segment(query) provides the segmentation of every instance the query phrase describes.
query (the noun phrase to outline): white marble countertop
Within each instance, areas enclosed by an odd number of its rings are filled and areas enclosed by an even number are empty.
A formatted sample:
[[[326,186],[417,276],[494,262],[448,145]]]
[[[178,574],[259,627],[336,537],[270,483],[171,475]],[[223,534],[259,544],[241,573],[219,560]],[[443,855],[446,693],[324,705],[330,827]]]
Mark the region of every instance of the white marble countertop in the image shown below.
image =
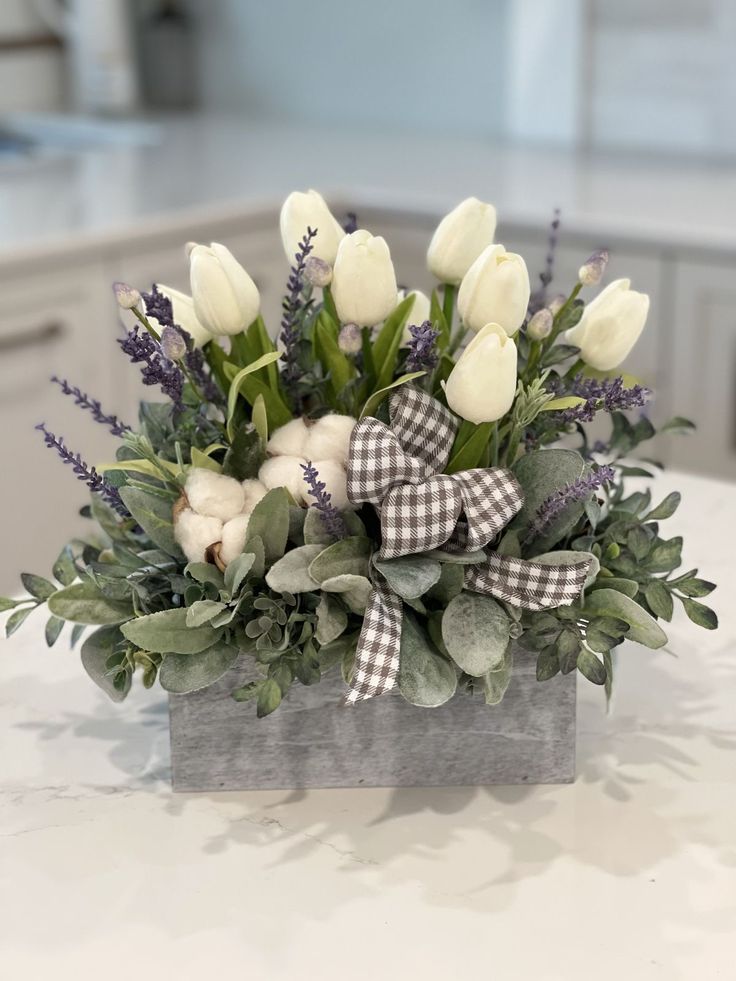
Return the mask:
[[[708,163],[662,156],[650,159],[620,154],[585,155],[562,149],[495,144],[487,139],[342,130],[260,122],[244,118],[195,115],[159,120],[143,139],[127,141],[121,137],[95,148],[68,148],[0,160],[0,263],[58,255],[140,235],[184,228],[193,222],[247,216],[256,206],[277,204],[290,190],[315,185],[335,201],[421,209],[438,215],[470,193],[496,202],[504,222],[544,232],[554,206],[562,208],[565,230],[611,242],[635,243],[694,256],[701,251],[736,254],[736,166],[728,162]]]
[[[183,981],[209,975],[262,979],[497,978],[546,981],[733,978],[736,910],[736,620],[729,582],[734,573],[736,495],[732,486],[677,474],[658,477],[657,492],[682,489],[684,504],[669,524],[671,533],[686,535],[685,561],[724,586],[712,599],[723,623],[719,632],[701,631],[679,614],[670,631],[672,656],[632,646],[621,653],[614,710],[606,716],[602,692],[581,680],[579,685],[578,776],[575,785],[416,790],[363,790],[174,795],[169,790],[166,703],[160,692],[137,692],[121,706],[113,706],[86,678],[74,652],[45,649],[38,624],[0,649],[0,724],[3,742],[0,788],[0,962],[7,979],[159,979],[165,974]]]

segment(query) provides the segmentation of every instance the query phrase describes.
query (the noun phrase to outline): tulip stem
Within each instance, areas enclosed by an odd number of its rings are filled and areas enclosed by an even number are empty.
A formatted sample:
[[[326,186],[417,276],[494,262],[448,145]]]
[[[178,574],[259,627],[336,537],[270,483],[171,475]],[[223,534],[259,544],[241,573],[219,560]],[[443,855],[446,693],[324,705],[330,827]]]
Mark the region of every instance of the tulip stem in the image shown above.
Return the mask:
[[[457,286],[447,283],[444,284],[443,301],[443,314],[450,334],[452,334],[452,329],[454,313],[454,309],[457,290]]]
[[[136,317],[148,332],[156,341],[160,341],[160,337],[149,321],[148,317],[141,313],[141,312],[137,307],[133,307],[133,312]]]
[[[583,287],[582,282],[577,282],[562,306],[555,315],[553,323],[553,328],[545,344],[545,349],[549,349],[555,342],[563,327],[565,318],[573,305]]]
[[[567,371],[566,374],[569,377],[573,377],[583,370],[585,367],[585,363],[582,358],[578,358],[571,366]]]

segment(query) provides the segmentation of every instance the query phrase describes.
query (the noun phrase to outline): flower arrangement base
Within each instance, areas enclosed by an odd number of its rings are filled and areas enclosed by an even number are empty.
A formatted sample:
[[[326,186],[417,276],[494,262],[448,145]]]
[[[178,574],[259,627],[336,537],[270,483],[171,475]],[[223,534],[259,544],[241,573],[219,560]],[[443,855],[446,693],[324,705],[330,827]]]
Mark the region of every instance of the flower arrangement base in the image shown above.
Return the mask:
[[[243,712],[243,706],[231,699],[230,692],[249,678],[245,660],[212,686],[195,693],[169,696],[173,789],[180,792],[346,787],[461,786],[503,784],[571,782],[574,778],[576,693],[575,672],[540,685],[535,676],[536,656],[517,648],[511,681],[501,704],[488,706],[482,697],[459,694],[443,706],[430,710],[410,705],[395,692],[349,707],[341,706],[345,686],[337,670],[315,686],[294,688],[276,712],[262,719]]]

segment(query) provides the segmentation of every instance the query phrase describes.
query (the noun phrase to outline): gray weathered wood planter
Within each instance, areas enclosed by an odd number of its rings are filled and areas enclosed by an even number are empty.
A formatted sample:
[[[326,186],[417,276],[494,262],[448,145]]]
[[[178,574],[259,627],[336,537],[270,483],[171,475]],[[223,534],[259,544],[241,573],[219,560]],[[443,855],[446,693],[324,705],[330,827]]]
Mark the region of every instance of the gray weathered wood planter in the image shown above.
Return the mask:
[[[374,786],[378,787],[471,785],[572,782],[575,775],[575,673],[541,684],[535,680],[535,656],[517,649],[511,683],[500,706],[489,706],[479,697],[460,694],[438,709],[415,708],[393,693],[347,708],[340,704],[345,687],[337,670],[310,688],[295,685],[276,713],[257,720],[253,705],[236,703],[228,693],[246,678],[247,664],[237,666],[216,684],[197,693],[169,696],[173,788],[177,792]]]

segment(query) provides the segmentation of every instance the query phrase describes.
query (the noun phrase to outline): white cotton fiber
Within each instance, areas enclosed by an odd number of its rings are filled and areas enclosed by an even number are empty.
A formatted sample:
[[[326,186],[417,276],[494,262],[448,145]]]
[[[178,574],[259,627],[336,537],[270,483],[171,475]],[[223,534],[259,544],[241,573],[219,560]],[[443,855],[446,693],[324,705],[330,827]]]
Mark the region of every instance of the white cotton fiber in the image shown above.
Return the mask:
[[[308,433],[304,418],[300,417],[279,428],[272,434],[267,444],[267,452],[269,456],[303,456]]]
[[[305,458],[294,456],[280,456],[265,460],[259,471],[259,479],[268,490],[278,487],[285,487],[293,497],[297,504],[307,503],[306,494],[307,489],[304,479],[304,472],[300,466],[306,463]]]
[[[189,562],[204,562],[206,549],[211,545],[220,541],[223,528],[222,522],[218,518],[200,515],[188,508],[180,512],[174,524],[174,536]]]
[[[220,558],[223,563],[227,565],[242,553],[246,538],[249,515],[243,514],[231,519],[224,524],[222,531]]]
[[[304,454],[308,460],[333,460],[345,466],[347,462],[351,434],[356,424],[356,420],[349,416],[334,414],[329,414],[317,420],[309,429]]]
[[[242,512],[245,500],[244,490],[239,481],[227,476],[215,473],[204,468],[195,468],[190,471],[185,484],[185,492],[191,508],[198,514],[213,517],[226,521]]]
[[[346,473],[342,466],[333,460],[325,459],[312,462],[313,467],[319,472],[319,479],[325,483],[327,492],[331,495],[331,502],[339,511],[352,508],[348,500],[346,486]],[[315,498],[309,497],[306,502],[313,503]]]
[[[267,492],[267,488],[257,479],[245,479],[242,483],[245,499],[243,510],[243,514],[249,514]]]

